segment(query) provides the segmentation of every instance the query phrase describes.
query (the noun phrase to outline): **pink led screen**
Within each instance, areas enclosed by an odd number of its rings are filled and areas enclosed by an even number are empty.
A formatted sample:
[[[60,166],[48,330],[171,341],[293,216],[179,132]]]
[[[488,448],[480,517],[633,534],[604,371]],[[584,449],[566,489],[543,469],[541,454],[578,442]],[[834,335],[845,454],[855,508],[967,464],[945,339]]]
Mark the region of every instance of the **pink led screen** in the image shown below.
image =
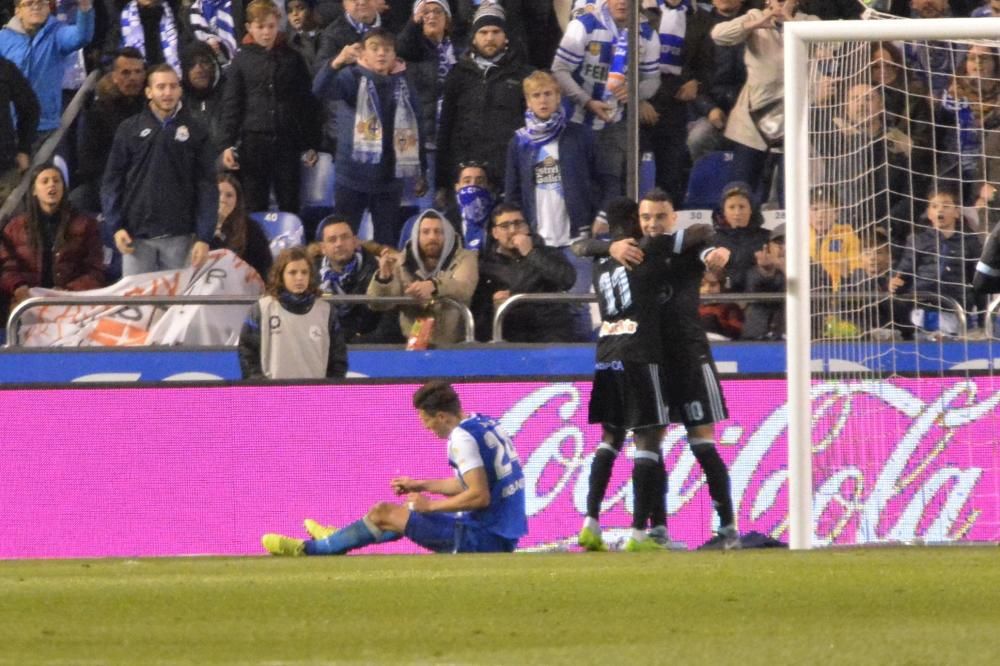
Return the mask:
[[[0,461],[0,558],[260,554],[259,536],[268,530],[300,535],[303,517],[341,525],[358,518],[373,502],[392,499],[387,483],[392,476],[447,477],[444,443],[422,428],[409,402],[416,384],[226,387],[14,390],[0,391],[0,423],[4,424]],[[1000,389],[993,377],[815,384],[814,389],[814,514],[816,544],[1000,539],[1000,451],[996,412]],[[521,541],[522,548],[561,547],[573,539],[582,519],[590,458],[599,440],[599,429],[585,423],[590,384],[566,382],[457,383],[465,408],[498,417],[512,434],[526,473],[530,535]],[[734,380],[723,383],[732,417],[717,428],[722,456],[730,466],[740,528],[787,540],[785,385],[781,380]],[[685,444],[683,429],[673,427],[663,442],[670,478],[668,505],[671,536],[693,548],[712,535],[712,509],[699,467]],[[616,466],[602,522],[613,539],[629,525],[631,460],[626,455]],[[416,547],[400,541],[370,552],[418,552]]]

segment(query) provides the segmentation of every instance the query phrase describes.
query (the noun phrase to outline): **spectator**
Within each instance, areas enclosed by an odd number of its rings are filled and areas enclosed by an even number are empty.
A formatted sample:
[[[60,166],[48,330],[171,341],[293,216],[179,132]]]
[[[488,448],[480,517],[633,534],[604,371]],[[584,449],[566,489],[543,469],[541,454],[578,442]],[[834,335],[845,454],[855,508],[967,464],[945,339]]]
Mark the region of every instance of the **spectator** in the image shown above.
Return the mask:
[[[298,54],[287,45],[277,28],[281,13],[272,0],[253,0],[247,8],[247,36],[228,70],[221,111],[222,144],[227,146],[222,155],[223,167],[239,171],[250,211],[268,210],[272,186],[279,210],[298,214],[302,161],[310,166],[316,164],[319,139],[318,113],[315,100],[310,91],[310,77],[307,65]]]
[[[217,221],[218,191],[215,181],[215,154],[207,131],[180,103],[180,81],[176,71],[162,63],[148,73],[145,93],[150,102],[142,112],[122,122],[117,129],[102,183],[102,207],[107,228],[113,232],[116,247],[123,255],[122,270],[125,275],[185,267],[190,252],[191,264],[200,265],[207,254]]]
[[[839,197],[831,187],[818,187],[813,189],[810,205],[810,258],[813,263],[813,285],[839,291],[842,281],[861,266],[860,241],[850,225],[838,222]]]
[[[243,189],[238,179],[232,173],[220,172],[217,177],[219,199],[218,206],[217,222],[213,239],[209,249],[225,248],[231,251],[253,267],[263,281],[267,278],[273,259],[267,236],[256,221],[248,217],[244,201]]]
[[[460,59],[445,81],[437,140],[437,182],[439,186],[457,181],[460,163],[473,161],[486,165],[490,182],[505,183],[505,165],[502,160],[507,146],[516,129],[522,124],[525,107],[520,83],[532,71],[509,46],[506,34],[506,19],[503,10],[495,5],[484,3],[476,13],[472,26],[472,39],[469,52]]]
[[[746,292],[750,294],[759,293],[784,293],[786,289],[785,262],[785,225],[781,224],[771,231],[769,241],[755,254],[756,264],[749,272],[746,281]],[[750,300],[747,306],[742,334],[742,340],[778,340],[785,338],[785,302],[754,301]]]
[[[697,11],[689,20],[685,42],[690,45],[691,58],[700,63],[704,78],[699,78],[698,93],[690,107],[696,115],[696,120],[688,130],[687,146],[693,163],[711,151],[730,149],[732,143],[723,135],[727,119],[746,80],[746,66],[744,62],[744,44],[722,45],[715,43],[710,34],[715,25],[734,18],[742,14],[744,0],[713,0],[711,12]]]
[[[927,292],[950,298],[967,310],[972,303],[971,283],[974,277],[977,263],[982,251],[982,244],[977,234],[966,232],[962,218],[960,199],[957,193],[937,185],[928,193],[926,217],[931,227],[915,232],[897,265],[895,274],[889,283],[889,290],[894,293],[900,293],[911,289],[915,292]],[[944,325],[948,317],[942,317],[941,331],[954,334],[957,327]]]
[[[431,210],[420,215],[403,252],[399,254],[387,248],[379,257],[379,269],[368,287],[368,296],[409,296],[418,300],[419,304],[399,307],[399,324],[403,335],[408,336],[419,320],[433,319],[433,330],[429,342],[434,346],[454,343],[464,340],[460,314],[453,308],[435,300],[436,297],[447,297],[469,306],[478,281],[477,254],[461,248],[454,230],[441,214]],[[385,308],[373,305],[373,310]]]
[[[16,216],[4,227],[0,241],[0,295],[12,307],[28,297],[30,287],[41,287],[72,291],[95,289],[104,285],[103,251],[97,224],[93,218],[78,212],[70,206],[61,171],[50,162],[34,167],[31,176],[31,186],[25,197],[25,212]]]
[[[454,185],[455,201],[454,209],[446,211],[448,219],[452,221],[463,240],[463,248],[474,250],[481,250],[487,237],[487,229],[495,203],[494,189],[489,179],[485,164],[474,162],[459,163],[458,178]]]
[[[337,141],[335,199],[337,212],[347,218],[356,234],[366,209],[371,213],[374,241],[396,248],[402,225],[400,207],[404,178],[418,176],[416,190],[419,197],[426,191],[422,162],[423,158],[415,109],[419,107],[419,99],[406,83],[404,73],[392,73],[395,61],[395,40],[391,34],[376,27],[364,35],[359,63],[336,72],[328,66],[321,70],[314,81],[314,92],[319,99],[338,99],[338,130],[340,135]]]
[[[973,10],[970,15],[972,17],[1000,17],[1000,0],[986,0],[981,6]]]
[[[915,74],[915,81],[920,85],[912,91],[916,94],[929,94],[937,99],[945,91],[960,68],[964,55],[960,44],[957,49],[955,43],[928,41],[912,41],[905,44],[905,56],[908,69]],[[910,18],[931,19],[944,18],[953,16],[948,0],[910,0]]]
[[[315,66],[317,71],[327,67],[338,70],[356,63],[361,53],[360,43],[364,35],[373,28],[381,26],[381,19],[376,7],[376,0],[344,0],[342,4],[344,12],[327,26],[320,35],[320,43]]]
[[[627,62],[638,63],[640,81],[638,94],[640,101],[639,116],[647,122],[655,121],[656,113],[648,101],[656,92],[660,84],[659,68],[660,46],[658,35],[644,19],[641,24],[639,58],[634,58],[627,54],[627,40],[628,0],[599,0],[595,5],[595,11],[584,13],[569,23],[552,65],[553,74],[573,109],[570,124],[587,126],[595,132],[596,162],[600,183],[600,203],[624,192],[626,168],[626,123],[622,122],[624,105],[629,95],[624,79]],[[614,59],[616,50],[620,57]]]
[[[714,243],[731,251],[731,255],[723,273],[722,288],[728,292],[741,292],[745,290],[747,273],[756,264],[755,253],[769,240],[769,232],[763,228],[763,217],[759,211],[755,209],[749,187],[746,183],[734,182],[725,187],[714,217],[716,235]]]
[[[188,11],[188,20],[195,39],[209,46],[217,63],[221,66],[228,65],[237,52],[239,41],[242,37],[237,28],[244,24],[244,0],[193,0]]]
[[[15,190],[23,173],[29,168],[31,148],[35,140],[40,112],[39,102],[29,82],[15,65],[5,58],[0,58],[0,140],[0,204]]]
[[[847,306],[843,308],[848,321],[853,325],[858,334],[875,339],[894,339],[897,334],[906,339],[912,338],[913,327],[909,320],[912,304],[901,298],[889,299],[892,261],[888,231],[877,227],[861,235],[861,268],[856,270],[848,279],[844,289],[858,293],[858,301],[843,301]]]
[[[221,111],[223,95],[225,90],[225,73],[214,57],[210,47],[206,43],[196,40],[189,43],[182,52],[183,73],[182,84],[183,93],[182,100],[183,105],[209,132],[213,146],[218,154],[225,148],[221,125]]]
[[[1000,172],[1000,159],[996,154],[985,152],[986,136],[997,133],[1000,126],[1000,57],[994,47],[975,43],[968,50],[959,74],[942,94],[935,116],[936,127],[939,137],[936,143],[939,157],[937,173],[939,177],[959,180],[964,183],[963,203],[971,205],[978,194],[975,188],[988,174]]]
[[[321,221],[317,234],[319,241],[314,260],[319,277],[321,290],[324,294],[341,295],[365,295],[378,266],[378,259],[364,247],[354,233],[349,222],[333,214]],[[371,310],[366,304],[341,304],[336,307],[346,343],[376,342],[374,334],[379,325],[383,314]]]
[[[473,300],[472,308],[476,321],[477,339],[484,342],[492,339],[493,321],[496,308],[513,295],[524,293],[552,293],[565,292],[573,286],[576,276],[574,267],[559,249],[546,246],[544,240],[531,230],[521,210],[513,204],[499,204],[493,212],[489,229],[490,236],[479,258],[479,280]],[[504,316],[503,339],[510,342],[574,342],[574,310],[566,303],[538,303],[516,305]]]
[[[282,250],[270,271],[265,295],[253,306],[240,334],[239,345],[240,366],[244,378],[261,379],[319,379],[345,376],[348,367],[346,346],[335,308],[328,302],[321,299],[316,271],[303,247],[293,247]]]
[[[569,246],[573,240],[592,231],[591,226],[597,212],[595,153],[591,130],[579,124],[567,123],[560,102],[560,89],[555,77],[539,70],[524,80],[523,88],[529,110],[525,114],[525,124],[511,140],[507,153],[507,182],[505,201],[520,207],[531,226],[532,231],[540,236],[548,247],[559,248],[575,267],[577,277],[571,293],[587,293],[590,289],[592,262],[573,255]],[[578,334],[582,336],[590,329],[589,313],[578,307]]]
[[[161,0],[131,0],[125,4],[120,13],[120,22],[109,31],[109,50],[116,50],[122,47],[132,47],[142,52],[148,67],[163,63],[170,65],[176,72],[181,73],[180,56],[180,46],[186,39],[183,22],[178,19],[177,5]]]
[[[407,62],[407,80],[412,88],[421,92],[421,106],[419,113],[421,135],[427,149],[435,149],[439,110],[442,102],[445,79],[456,63],[456,47],[451,38],[452,15],[447,0],[418,0],[414,3],[412,18],[398,37],[398,55]]]
[[[112,70],[98,81],[93,101],[83,112],[77,138],[78,185],[70,194],[70,200],[75,207],[81,210],[96,213],[100,211],[100,185],[116,130],[124,120],[141,112],[145,103],[143,88],[145,77],[145,67],[141,53],[131,47],[119,50],[112,63]]]
[[[747,79],[732,109],[726,125],[725,137],[735,143],[734,158],[730,168],[730,178],[748,183],[757,201],[767,201],[771,170],[766,167],[769,148],[780,145],[783,139],[783,131],[766,139],[761,132],[761,124],[755,117],[771,120],[781,112],[783,103],[783,41],[781,27],[786,20],[815,20],[815,17],[797,11],[797,0],[768,0],[765,10],[751,9],[744,15],[717,24],[710,33],[717,44],[724,46],[745,45],[744,58],[747,70]],[[783,193],[781,189],[782,169],[778,168],[779,200],[783,201]]]
[[[34,153],[47,136],[59,127],[62,108],[61,84],[63,79],[66,57],[89,43],[94,34],[94,13],[91,0],[79,0],[76,25],[65,25],[52,16],[48,0],[20,0],[15,7],[15,16],[0,32],[0,56],[14,63],[27,78],[37,96],[41,111],[37,129],[36,141],[30,152]]]
[[[743,311],[737,303],[727,302],[703,302],[699,306],[699,314],[702,325],[710,338],[726,340],[735,340],[741,336],[744,319]],[[721,293],[725,277],[722,272],[713,270],[706,270],[701,283],[700,292],[701,296],[711,296]]]
[[[287,27],[285,33],[289,46],[300,54],[306,63],[312,77],[316,72],[316,57],[318,52],[320,35],[316,17],[314,0],[286,0]]]

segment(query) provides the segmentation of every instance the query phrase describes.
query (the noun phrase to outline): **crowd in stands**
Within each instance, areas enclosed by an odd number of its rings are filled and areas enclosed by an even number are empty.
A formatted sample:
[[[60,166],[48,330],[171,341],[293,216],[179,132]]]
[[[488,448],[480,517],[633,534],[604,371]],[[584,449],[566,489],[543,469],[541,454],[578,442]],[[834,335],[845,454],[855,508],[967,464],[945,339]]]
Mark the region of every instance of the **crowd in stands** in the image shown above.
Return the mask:
[[[413,297],[414,303],[384,312],[358,303],[334,307],[345,342],[402,342],[418,330],[431,345],[446,345],[464,339],[458,313],[438,300],[446,296],[472,308],[478,340],[491,340],[494,311],[519,293],[584,293],[590,290],[591,266],[568,250],[574,238],[607,233],[602,207],[626,189],[626,69],[637,67],[641,150],[653,155],[656,184],[682,209],[693,163],[723,150],[732,152],[727,181],[712,211],[718,243],[732,252],[727,268],[706,274],[703,294],[784,292],[784,227],[765,229],[762,209],[782,207],[783,21],[857,19],[864,7],[854,0],[644,0],[637,54],[628,54],[627,0],[206,0],[9,0],[0,7],[7,20],[0,34],[0,195],[10,196],[47,138],[59,128],[60,115],[87,71],[103,72],[74,123],[53,149],[59,160],[33,168],[21,207],[0,225],[0,314],[27,297],[29,287],[88,290],[129,275],[198,264],[211,249],[228,248],[254,267],[282,306],[267,235],[251,214],[271,210],[294,214],[303,221],[311,278],[322,293]],[[969,288],[980,250],[995,221],[994,203],[1000,171],[1000,51],[979,45],[958,53],[883,42],[869,46],[873,82],[814,99],[815,122],[828,124],[830,140],[812,146],[820,180],[838,142],[863,140],[874,164],[870,190],[891,192],[869,212],[893,222],[883,228],[862,227],[851,192],[825,186],[812,191],[809,225],[815,283],[833,292],[892,294],[899,298],[855,308],[852,320],[819,323],[822,333],[848,338],[878,328],[906,338],[915,335],[910,312],[895,302],[906,294],[933,290],[974,311],[979,304]],[[589,310],[576,304],[517,305],[505,322],[504,339],[524,342],[585,341],[593,335]],[[702,312],[706,330],[728,339],[765,340],[784,336],[783,303],[706,303]],[[874,0],[867,5],[902,17],[1000,16],[1000,1]],[[304,201],[303,180],[329,178],[329,200]]]

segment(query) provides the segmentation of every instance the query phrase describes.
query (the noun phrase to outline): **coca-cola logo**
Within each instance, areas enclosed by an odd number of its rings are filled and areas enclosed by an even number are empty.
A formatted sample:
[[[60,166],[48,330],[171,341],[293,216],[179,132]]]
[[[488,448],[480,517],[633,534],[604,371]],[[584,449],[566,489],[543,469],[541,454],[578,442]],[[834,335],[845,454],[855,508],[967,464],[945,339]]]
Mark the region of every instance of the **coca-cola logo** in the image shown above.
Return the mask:
[[[813,512],[815,545],[919,541],[996,540],[999,536],[996,410],[1000,395],[991,378],[969,379],[907,379],[815,383],[813,390]],[[514,436],[523,461],[532,543],[551,542],[574,535],[585,507],[590,462],[599,440],[600,428],[586,423],[588,383],[553,383],[534,388],[508,408],[499,421]],[[787,418],[783,380],[742,380],[728,383],[731,418],[717,427],[720,451],[730,467],[733,498],[742,531],[756,530],[777,538],[787,537]],[[697,544],[710,534],[711,509],[700,468],[687,447],[683,428],[674,424],[667,432],[662,445],[670,479],[667,501],[672,536]],[[605,524],[626,526],[632,506],[629,459],[619,462],[603,506]]]

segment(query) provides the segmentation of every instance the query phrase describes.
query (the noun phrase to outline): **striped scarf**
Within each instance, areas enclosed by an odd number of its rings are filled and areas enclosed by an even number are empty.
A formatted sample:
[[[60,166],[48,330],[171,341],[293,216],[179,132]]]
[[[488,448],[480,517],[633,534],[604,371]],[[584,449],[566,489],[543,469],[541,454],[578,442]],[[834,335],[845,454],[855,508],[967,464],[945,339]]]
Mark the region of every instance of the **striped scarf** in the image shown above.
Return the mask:
[[[678,75],[682,72],[682,52],[684,45],[686,30],[686,21],[688,9],[688,0],[684,0],[676,7],[671,7],[663,3],[660,24],[658,29],[661,46],[660,65],[662,73]]]
[[[381,26],[381,16],[377,14],[374,23],[370,25],[356,20],[348,13],[344,13],[344,17],[347,21],[359,35],[363,37],[367,32],[373,28]]]
[[[232,15],[232,0],[194,0],[189,15],[191,25],[197,39],[207,42],[213,38],[219,40],[223,46],[226,61],[231,60],[238,48],[234,23]]]
[[[531,110],[525,111],[525,127],[518,129],[516,135],[521,146],[532,146],[537,149],[558,137],[566,126],[566,118],[562,109],[557,109],[546,121],[540,121]]]
[[[161,46],[165,62],[175,69],[180,77],[182,73],[179,57],[177,25],[169,4],[162,4],[163,14],[160,20],[159,31],[161,42]],[[145,55],[145,37],[139,13],[138,0],[131,0],[122,11],[121,18],[122,46],[136,48]]]
[[[355,161],[366,164],[381,164],[383,156],[383,123],[379,115],[381,110],[376,87],[373,81],[367,76],[362,75],[359,82],[354,127],[352,157]],[[398,178],[416,176],[420,174],[419,148],[419,136],[416,117],[407,84],[403,78],[399,77],[394,80],[394,95],[396,104],[392,144],[395,150],[396,163],[394,175]]]

